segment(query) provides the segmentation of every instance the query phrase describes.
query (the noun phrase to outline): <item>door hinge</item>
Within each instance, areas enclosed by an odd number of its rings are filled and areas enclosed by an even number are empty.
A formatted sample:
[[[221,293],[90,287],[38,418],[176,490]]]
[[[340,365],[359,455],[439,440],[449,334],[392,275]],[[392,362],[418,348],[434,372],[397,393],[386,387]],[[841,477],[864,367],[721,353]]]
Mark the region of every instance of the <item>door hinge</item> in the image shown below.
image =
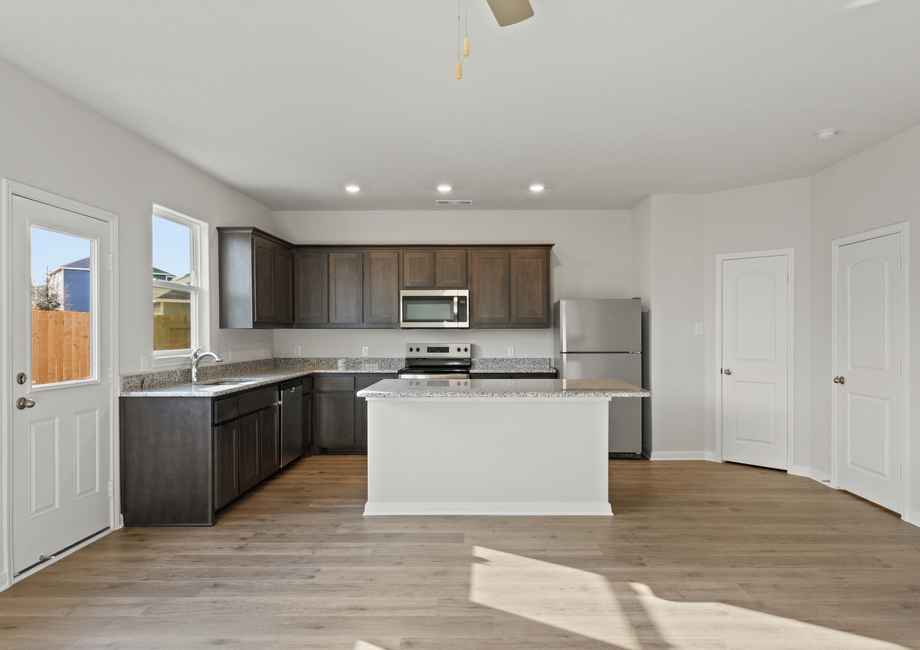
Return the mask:
[[[902,374],[902,362],[903,361],[899,360],[899,374]]]
[[[113,254],[108,254],[108,268],[109,270],[113,270]]]
[[[108,370],[108,376],[109,382],[110,384],[114,383],[114,369],[110,367]]]
[[[902,256],[899,255],[898,262],[898,268],[901,269],[902,269]]]
[[[786,274],[787,286],[789,283],[789,274],[788,273]]]
[[[108,483],[108,496],[113,498],[114,494],[114,487],[113,482],[111,479]]]
[[[899,463],[899,478],[903,478],[902,467],[901,463],[900,465]]]

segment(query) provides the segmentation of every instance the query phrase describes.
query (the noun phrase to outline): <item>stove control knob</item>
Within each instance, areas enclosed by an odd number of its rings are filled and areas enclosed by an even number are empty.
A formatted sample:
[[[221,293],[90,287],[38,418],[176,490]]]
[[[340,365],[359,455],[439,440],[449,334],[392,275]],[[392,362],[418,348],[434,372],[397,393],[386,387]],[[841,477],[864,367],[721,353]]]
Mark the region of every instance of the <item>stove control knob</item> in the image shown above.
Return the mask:
[[[462,351],[467,352],[468,350],[468,348],[464,348],[464,350]]]
[[[458,346],[457,351],[458,352],[462,351],[461,350]]]

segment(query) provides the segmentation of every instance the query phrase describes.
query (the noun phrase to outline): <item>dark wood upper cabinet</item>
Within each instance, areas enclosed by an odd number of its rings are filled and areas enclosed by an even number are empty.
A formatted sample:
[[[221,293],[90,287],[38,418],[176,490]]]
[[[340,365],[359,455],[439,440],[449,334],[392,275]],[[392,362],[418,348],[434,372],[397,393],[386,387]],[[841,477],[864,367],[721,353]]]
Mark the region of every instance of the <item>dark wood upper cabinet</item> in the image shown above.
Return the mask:
[[[339,324],[355,324],[363,322],[364,293],[363,288],[363,252],[354,251],[352,252],[329,252],[329,322]]]
[[[430,250],[417,250],[411,249],[402,251],[403,278],[402,289],[465,289],[469,286],[468,263],[469,250],[465,249],[438,248]]]
[[[293,312],[293,254],[291,250],[280,246],[275,246],[275,282],[274,286],[275,292],[275,323],[290,324],[294,323]]]
[[[435,280],[435,289],[466,289],[469,285],[468,262],[468,250],[464,249],[454,250],[436,250],[434,256]]]
[[[395,326],[399,324],[399,251],[391,250],[364,252],[364,324],[389,325]]]
[[[255,228],[218,228],[219,246],[219,327],[224,328],[273,328],[289,326],[293,323],[293,253],[289,244]]]
[[[511,250],[511,323],[532,326],[550,326],[549,271],[549,251],[545,249]]]
[[[470,250],[471,271],[470,304],[470,325],[509,325],[511,316],[511,255],[509,250],[499,249]]]
[[[403,267],[403,276],[402,289],[429,289],[434,288],[435,279],[434,266],[434,251],[415,250],[402,251]]]
[[[324,324],[329,322],[328,297],[329,284],[328,265],[328,253],[298,250],[296,254],[295,261],[295,323],[300,324]]]

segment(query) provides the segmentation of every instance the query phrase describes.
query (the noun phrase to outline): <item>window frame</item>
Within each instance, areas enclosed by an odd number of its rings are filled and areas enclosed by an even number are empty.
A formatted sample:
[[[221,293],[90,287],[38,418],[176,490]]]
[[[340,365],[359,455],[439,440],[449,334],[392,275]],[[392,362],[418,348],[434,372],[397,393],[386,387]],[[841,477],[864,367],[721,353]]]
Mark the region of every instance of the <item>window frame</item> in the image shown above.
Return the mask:
[[[208,224],[173,210],[154,204],[151,219],[151,259],[154,253],[154,246],[152,236],[155,219],[160,218],[189,228],[190,274],[189,284],[185,284],[151,278],[153,288],[182,291],[190,293],[190,349],[153,350],[153,335],[149,340],[153,368],[186,367],[190,365],[190,354],[198,347],[209,347],[208,296]],[[151,301],[150,323],[153,323],[153,305]]]

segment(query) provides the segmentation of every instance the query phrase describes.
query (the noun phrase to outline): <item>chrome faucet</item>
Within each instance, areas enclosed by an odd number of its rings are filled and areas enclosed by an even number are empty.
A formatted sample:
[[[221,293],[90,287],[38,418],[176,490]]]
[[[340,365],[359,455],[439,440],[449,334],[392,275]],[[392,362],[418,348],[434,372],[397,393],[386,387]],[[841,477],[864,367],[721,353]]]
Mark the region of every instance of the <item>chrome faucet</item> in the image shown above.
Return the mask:
[[[219,355],[214,352],[210,351],[201,352],[204,347],[199,347],[191,353],[190,357],[192,362],[191,369],[191,379],[192,383],[197,383],[198,379],[199,363],[205,357],[209,356],[215,359],[216,362],[222,362],[223,360]]]

